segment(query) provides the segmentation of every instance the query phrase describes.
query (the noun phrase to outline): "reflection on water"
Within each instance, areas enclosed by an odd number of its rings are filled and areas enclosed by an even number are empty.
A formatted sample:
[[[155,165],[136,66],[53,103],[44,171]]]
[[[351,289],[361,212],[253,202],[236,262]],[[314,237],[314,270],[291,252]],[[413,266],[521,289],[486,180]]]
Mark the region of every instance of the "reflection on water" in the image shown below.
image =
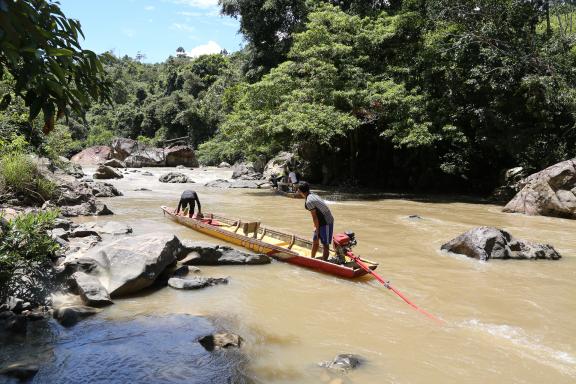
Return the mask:
[[[184,315],[158,317],[144,316],[136,319],[111,321],[98,319],[85,321],[70,329],[60,330],[60,334],[53,348],[53,359],[43,366],[34,379],[33,383],[197,383],[246,383],[242,369],[244,364],[242,356],[236,351],[207,352],[197,341],[200,337],[213,333],[215,328],[206,319]]]
[[[149,354],[137,353],[138,359],[125,357],[129,352],[113,342],[87,344],[86,351],[95,348],[99,356],[90,363],[101,367],[112,362],[105,354],[109,348],[118,359],[114,369],[133,371],[146,368],[139,362],[163,361],[171,343],[176,343],[173,367],[183,365],[172,373],[159,369],[157,377],[170,378],[190,373],[185,366],[191,364],[183,355],[193,337],[173,338],[164,329],[183,326],[175,324],[150,328],[159,333],[147,341],[131,331],[130,321],[139,321],[139,316],[205,315],[224,319],[223,327],[245,338],[242,350],[249,356],[248,375],[256,383],[324,383],[325,373],[316,365],[341,353],[355,353],[367,359],[366,366],[349,373],[346,380],[351,383],[572,383],[576,381],[576,251],[576,221],[500,213],[500,207],[444,198],[403,199],[400,195],[346,196],[329,199],[336,220],[335,231],[353,230],[359,242],[356,252],[381,264],[377,271],[418,305],[447,322],[447,326],[439,326],[411,308],[373,279],[349,281],[277,262],[261,266],[201,267],[203,276],[230,277],[230,284],[199,291],[182,291],[165,288],[144,296],[118,300],[98,316],[103,333],[134,335],[136,348],[149,349]],[[270,226],[283,228],[308,237],[312,231],[312,221],[301,200],[288,198],[257,190],[212,189],[201,186],[207,181],[230,176],[231,172],[214,169],[185,171],[197,184],[161,184],[157,178],[170,169],[145,169],[153,173],[154,178],[132,173],[112,182],[126,195],[122,198],[104,199],[116,216],[95,218],[99,221],[113,220],[130,222],[135,234],[169,232],[185,239],[212,240],[162,217],[159,205],[176,205],[182,189],[193,188],[198,192],[204,210],[222,213],[235,217],[253,217]],[[519,238],[552,244],[564,257],[559,261],[492,261],[485,263],[439,252],[441,244],[477,225],[496,226],[507,230]],[[100,340],[96,324],[87,341]],[[85,338],[79,327],[76,334],[80,343]],[[133,191],[144,186],[152,191]],[[418,215],[421,219],[409,219],[409,215]]]

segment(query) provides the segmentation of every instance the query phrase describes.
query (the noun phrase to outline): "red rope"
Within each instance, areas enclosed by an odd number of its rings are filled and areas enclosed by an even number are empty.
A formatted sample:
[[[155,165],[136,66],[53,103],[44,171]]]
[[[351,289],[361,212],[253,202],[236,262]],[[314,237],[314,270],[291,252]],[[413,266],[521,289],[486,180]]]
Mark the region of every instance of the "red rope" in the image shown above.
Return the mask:
[[[352,252],[347,252],[347,256],[354,260],[360,267],[372,275],[387,288],[391,290],[401,298],[401,299],[414,308],[431,319],[439,323],[444,323],[444,321],[440,319],[421,308],[416,305],[412,302],[394,287],[371,269],[361,260],[359,256],[355,256]]]

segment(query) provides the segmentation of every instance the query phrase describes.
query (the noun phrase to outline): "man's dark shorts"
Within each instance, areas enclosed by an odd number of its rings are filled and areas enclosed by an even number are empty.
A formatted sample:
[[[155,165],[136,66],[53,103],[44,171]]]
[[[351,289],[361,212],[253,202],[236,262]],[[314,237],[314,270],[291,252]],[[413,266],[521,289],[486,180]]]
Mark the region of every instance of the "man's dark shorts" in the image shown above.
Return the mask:
[[[324,245],[328,245],[331,243],[333,236],[333,224],[328,224],[326,225],[320,226],[318,230],[318,235],[315,231],[314,233],[313,240],[315,240],[319,237],[320,242]]]

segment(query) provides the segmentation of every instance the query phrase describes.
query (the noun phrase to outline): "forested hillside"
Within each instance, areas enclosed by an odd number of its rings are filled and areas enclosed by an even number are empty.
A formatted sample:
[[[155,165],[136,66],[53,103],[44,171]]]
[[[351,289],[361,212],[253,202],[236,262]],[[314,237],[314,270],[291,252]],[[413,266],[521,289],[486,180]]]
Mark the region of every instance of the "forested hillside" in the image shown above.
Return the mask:
[[[221,0],[223,14],[239,18],[246,45],[241,52],[201,56],[197,58],[173,57],[161,64],[143,64],[134,59],[109,56],[103,65],[112,91],[112,102],[93,103],[85,113],[72,112],[58,121],[54,134],[59,135],[60,152],[73,152],[84,146],[109,143],[114,135],[159,143],[163,140],[187,135],[205,164],[270,158],[282,150],[295,151],[303,162],[311,165],[307,178],[314,182],[367,186],[401,190],[488,192],[497,185],[501,171],[518,165],[530,172],[576,155],[575,113],[576,109],[576,43],[572,1],[520,0],[380,0],[369,1],[341,0]],[[25,109],[13,102],[2,117],[3,131],[9,126],[26,132]]]

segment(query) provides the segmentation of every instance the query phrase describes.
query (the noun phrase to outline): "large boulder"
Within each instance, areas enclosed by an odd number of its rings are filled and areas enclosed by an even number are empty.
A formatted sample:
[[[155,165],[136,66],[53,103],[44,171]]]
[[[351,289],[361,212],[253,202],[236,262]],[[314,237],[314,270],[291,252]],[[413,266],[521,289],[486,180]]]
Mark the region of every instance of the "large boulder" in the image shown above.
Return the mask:
[[[540,215],[576,219],[576,159],[561,162],[529,176],[518,183],[521,190],[504,208],[503,212],[513,212],[522,213],[530,215]]]
[[[90,258],[95,260],[99,267],[92,273],[97,275],[100,281],[113,298],[137,292],[153,284],[157,277],[170,265],[176,262],[183,252],[183,247],[178,238],[172,235],[164,234],[153,236],[149,234],[121,239],[99,249],[92,250],[85,254],[82,258]],[[73,258],[64,263],[70,263],[74,262]]]
[[[110,157],[118,160],[123,161],[131,155],[134,151],[138,150],[139,146],[138,142],[132,139],[124,138],[115,138],[112,143]]]
[[[216,350],[232,348],[240,348],[243,341],[242,337],[236,334],[225,332],[227,333],[217,333],[205,336],[197,340],[206,350],[210,352]]]
[[[185,175],[181,173],[175,172],[169,172],[169,173],[162,175],[159,179],[160,182],[167,183],[191,183],[192,181]]]
[[[71,162],[82,165],[96,165],[104,162],[110,158],[111,154],[111,148],[107,146],[95,146],[87,148],[75,155],[71,157]]]
[[[191,147],[187,146],[180,145],[176,146],[165,148],[165,152],[166,166],[172,167],[180,165],[188,167],[198,167],[199,164],[194,151]]]
[[[97,222],[86,222],[81,224],[79,228],[83,228],[87,230],[93,230],[100,235],[104,234],[107,235],[123,235],[128,234],[133,232],[133,230],[128,224],[114,221],[108,221],[103,223]],[[79,229],[75,229],[76,232]]]
[[[283,175],[285,168],[290,166],[294,158],[294,154],[287,152],[281,152],[270,160],[266,165],[263,172],[263,179],[269,180],[272,176]]]
[[[84,304],[94,307],[101,307],[109,305],[113,303],[106,289],[102,285],[97,277],[89,275],[83,272],[75,272],[72,276],[73,285],[79,294]]]
[[[501,229],[490,227],[479,227],[471,230],[446,243],[441,246],[442,250],[463,255],[485,261],[492,259],[540,259],[557,260],[562,257],[551,245],[545,244],[539,244],[513,238],[509,233]]]
[[[144,167],[150,167],[165,166],[166,162],[164,150],[162,148],[148,147],[140,148],[124,160],[127,167],[137,168]]]
[[[254,166],[254,163],[248,162],[238,162],[234,164],[232,177],[233,179],[252,180],[257,180],[262,178],[262,174],[257,171]]]
[[[267,255],[250,253],[233,249],[227,246],[216,245],[209,243],[190,241],[184,241],[183,245],[185,249],[185,253],[186,257],[182,260],[182,264],[187,265],[235,265],[246,264],[251,265],[264,264],[268,264],[272,261]]]
[[[100,165],[95,172],[93,176],[94,179],[110,179],[117,178],[115,179],[123,178],[123,175],[119,172],[113,168],[105,165]]]

